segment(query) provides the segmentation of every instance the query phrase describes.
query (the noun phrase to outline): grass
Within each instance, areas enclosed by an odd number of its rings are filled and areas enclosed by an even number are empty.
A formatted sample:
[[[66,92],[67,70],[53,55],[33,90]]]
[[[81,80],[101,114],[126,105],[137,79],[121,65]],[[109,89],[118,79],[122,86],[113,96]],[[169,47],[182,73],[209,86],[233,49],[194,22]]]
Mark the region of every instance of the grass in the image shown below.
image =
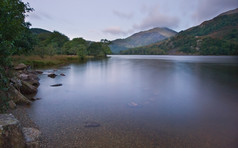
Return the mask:
[[[44,56],[43,58],[39,56],[35,55],[28,56],[22,55],[18,56],[14,55],[16,56],[12,56],[12,59],[13,65],[16,65],[20,63],[24,63],[24,64],[32,66],[34,68],[38,68],[52,66],[64,65],[69,63],[73,63],[82,62],[93,57],[89,56],[86,56],[84,60],[80,59],[77,55],[60,55],[48,56]]]

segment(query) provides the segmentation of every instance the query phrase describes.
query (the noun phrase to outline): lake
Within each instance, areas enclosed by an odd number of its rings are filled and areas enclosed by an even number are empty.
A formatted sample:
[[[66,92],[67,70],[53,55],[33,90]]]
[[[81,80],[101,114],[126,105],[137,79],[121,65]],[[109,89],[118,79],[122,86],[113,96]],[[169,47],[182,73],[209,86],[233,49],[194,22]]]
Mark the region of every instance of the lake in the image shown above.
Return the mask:
[[[238,57],[234,56],[141,56],[133,55],[129,56],[113,55],[107,59],[99,60],[91,60],[85,63],[79,64],[72,64],[58,68],[54,73],[59,74],[63,73],[67,76],[58,76],[54,79],[47,77],[46,73],[51,73],[53,69],[43,70],[44,74],[40,76],[40,84],[36,97],[42,99],[33,103],[31,107],[27,110],[31,118],[39,127],[43,134],[47,139],[48,147],[116,148],[141,148],[174,147],[178,148],[191,147],[204,148],[208,147],[217,148],[222,147],[237,148],[238,144]],[[84,127],[87,122],[95,122],[101,125],[96,127]],[[58,87],[53,87],[49,86],[60,83],[64,85]]]

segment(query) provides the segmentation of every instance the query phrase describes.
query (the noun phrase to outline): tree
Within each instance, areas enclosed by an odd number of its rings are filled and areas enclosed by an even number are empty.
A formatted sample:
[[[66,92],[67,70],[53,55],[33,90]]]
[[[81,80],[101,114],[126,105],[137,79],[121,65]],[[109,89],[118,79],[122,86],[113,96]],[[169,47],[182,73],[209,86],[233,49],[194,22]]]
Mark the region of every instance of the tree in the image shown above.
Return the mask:
[[[22,54],[31,53],[29,52],[33,51],[35,44],[36,46],[37,40],[36,35],[32,33],[30,29],[29,28],[30,24],[28,22],[28,27],[23,29],[22,31],[16,38],[14,41],[14,45],[16,49],[14,53],[15,54]]]
[[[2,112],[2,109],[6,106],[7,102],[5,91],[6,92],[8,88],[8,80],[6,74],[7,69],[10,65],[10,55],[12,55],[16,46],[15,42],[20,36],[23,30],[29,27],[29,24],[25,22],[26,13],[32,11],[33,9],[29,7],[29,3],[24,3],[20,0],[1,0],[0,3],[0,109]]]
[[[54,48],[50,50],[54,50],[54,52],[58,54],[62,54],[62,53],[61,49],[66,42],[69,41],[69,38],[63,34],[57,31],[54,31],[54,32],[49,35],[49,36],[43,43],[47,48],[47,46],[50,47]]]
[[[107,44],[105,44],[101,42],[95,42],[91,43],[88,49],[88,54],[96,57],[106,57],[107,54],[111,54],[111,51]]]
[[[81,44],[79,45],[78,46],[78,53],[77,53],[80,59],[84,60],[84,59],[87,54],[87,46],[83,45],[85,44]]]
[[[23,30],[24,30],[29,27],[29,23],[24,22],[26,15],[27,12],[33,11],[33,9],[29,7],[29,3],[24,3],[20,0],[1,0],[0,3],[0,62],[3,67],[8,65],[9,63],[9,56],[14,53],[15,42],[14,41],[19,37]]]
[[[76,38],[72,39],[72,40],[65,43],[62,50],[63,54],[72,55],[78,55],[76,54],[84,56],[87,55],[88,42],[82,38]]]

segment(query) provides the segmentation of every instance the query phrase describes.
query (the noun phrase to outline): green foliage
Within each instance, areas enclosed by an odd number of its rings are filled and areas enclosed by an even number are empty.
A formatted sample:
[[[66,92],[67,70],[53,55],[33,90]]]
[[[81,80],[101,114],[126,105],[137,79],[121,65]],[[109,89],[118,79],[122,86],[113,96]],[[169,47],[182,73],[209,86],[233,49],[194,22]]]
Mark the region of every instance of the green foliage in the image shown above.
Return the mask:
[[[126,54],[131,55],[131,54],[134,55],[164,55],[166,52],[164,50],[160,49],[159,48],[154,46],[152,47],[145,46],[145,47],[132,48],[127,50],[121,51],[120,50],[120,54],[124,54],[128,55]]]
[[[49,35],[47,39],[40,43],[44,44],[42,45],[48,49],[47,51],[49,51],[48,55],[51,55],[56,53],[57,54],[62,54],[61,48],[63,47],[64,43],[65,43],[70,40],[69,39],[67,36],[66,36],[60,33],[60,32],[55,31]]]
[[[92,42],[88,48],[88,55],[90,55],[96,57],[106,57],[107,54],[111,54],[111,51],[107,44],[105,44],[101,42],[93,42],[93,44]]]
[[[200,54],[205,55],[238,55],[238,43],[236,42],[232,42],[228,40],[217,39],[211,38],[207,38],[203,39],[200,49]]]
[[[87,41],[82,38],[74,38],[74,39],[65,43],[62,49],[63,53],[63,54],[70,55],[76,55],[78,54],[83,56],[87,55],[87,50],[86,50],[88,46],[89,46]]]
[[[180,34],[183,35],[202,36],[207,35],[214,32],[221,30],[225,27],[230,26],[237,26],[238,24],[238,15],[236,12],[235,14],[229,15],[225,15],[219,16],[213,19],[214,20],[207,21],[198,26],[192,28],[186,31],[181,32]]]
[[[32,33],[36,35],[37,39],[37,46],[35,48],[34,54],[39,55],[42,57],[44,57],[44,55],[49,55],[51,56],[57,54],[63,54],[62,48],[65,43],[69,41],[69,38],[61,33],[56,31],[53,32],[53,33],[45,31],[39,32],[39,30],[37,30],[38,34],[36,33]]]
[[[24,28],[21,33],[17,36],[14,42],[15,42],[14,44],[16,48],[16,50],[14,54],[18,54],[18,55],[22,54],[26,54],[31,52],[34,48],[35,44],[36,46],[37,40],[36,35],[32,34],[31,30],[29,29],[29,25],[31,24],[28,24],[27,28]]]
[[[5,94],[8,87],[7,70],[10,65],[11,65],[10,59],[9,57],[16,51],[14,51],[19,45],[23,45],[24,44],[19,44],[20,40],[24,40],[21,34],[28,29],[29,25],[29,24],[24,22],[26,14],[26,12],[32,11],[32,9],[30,8],[28,3],[26,4],[19,0],[1,0],[0,3],[0,65],[0,97],[0,110],[2,110],[7,104],[7,96],[3,95]]]

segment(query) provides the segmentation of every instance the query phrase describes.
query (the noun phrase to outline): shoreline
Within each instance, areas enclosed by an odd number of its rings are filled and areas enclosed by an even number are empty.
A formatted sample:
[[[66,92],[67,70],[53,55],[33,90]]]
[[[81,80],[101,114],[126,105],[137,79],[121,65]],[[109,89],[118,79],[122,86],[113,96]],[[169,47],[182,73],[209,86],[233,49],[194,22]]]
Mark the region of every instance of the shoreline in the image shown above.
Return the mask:
[[[35,98],[40,84],[38,75],[44,74],[41,70],[47,69],[58,69],[59,67],[67,65],[71,63],[84,63],[90,60],[97,59],[103,59],[99,57],[94,57],[88,56],[84,59],[81,59],[77,56],[55,55],[53,60],[57,59],[59,61],[51,63],[52,58],[48,56],[43,63],[45,62],[47,64],[40,65],[34,65],[34,59],[37,56],[29,56],[25,60],[25,56],[19,56],[13,60],[15,66],[10,69],[9,84],[9,88],[7,92],[6,91],[6,96],[8,96],[7,105],[8,106],[6,111],[0,114],[2,119],[1,120],[0,125],[6,126],[6,127],[11,126],[11,123],[4,125],[5,121],[9,123],[8,118],[12,118],[17,122],[17,126],[21,136],[13,131],[10,131],[10,135],[14,135],[16,138],[21,139],[20,142],[25,144],[24,148],[25,147],[48,147],[49,141],[45,135],[41,132],[39,127],[32,119],[27,111],[27,109],[31,107],[31,103],[40,100],[39,98]],[[53,70],[51,73],[47,74],[50,79],[55,78],[55,71]],[[27,140],[27,134],[29,134],[30,129],[30,138],[35,140],[29,142]],[[2,137],[3,144],[8,141],[9,137]],[[10,141],[6,143],[15,145],[13,141],[15,140],[10,137]],[[7,131],[1,131],[2,134]],[[64,76],[64,73],[59,75]],[[27,128],[28,131],[23,131]],[[0,148],[1,146],[1,140],[0,142]],[[29,64],[30,60],[32,60]],[[54,76],[50,76],[53,74]],[[37,135],[33,134],[37,133]],[[24,137],[23,139],[20,137]],[[47,63],[50,62],[51,64]]]

